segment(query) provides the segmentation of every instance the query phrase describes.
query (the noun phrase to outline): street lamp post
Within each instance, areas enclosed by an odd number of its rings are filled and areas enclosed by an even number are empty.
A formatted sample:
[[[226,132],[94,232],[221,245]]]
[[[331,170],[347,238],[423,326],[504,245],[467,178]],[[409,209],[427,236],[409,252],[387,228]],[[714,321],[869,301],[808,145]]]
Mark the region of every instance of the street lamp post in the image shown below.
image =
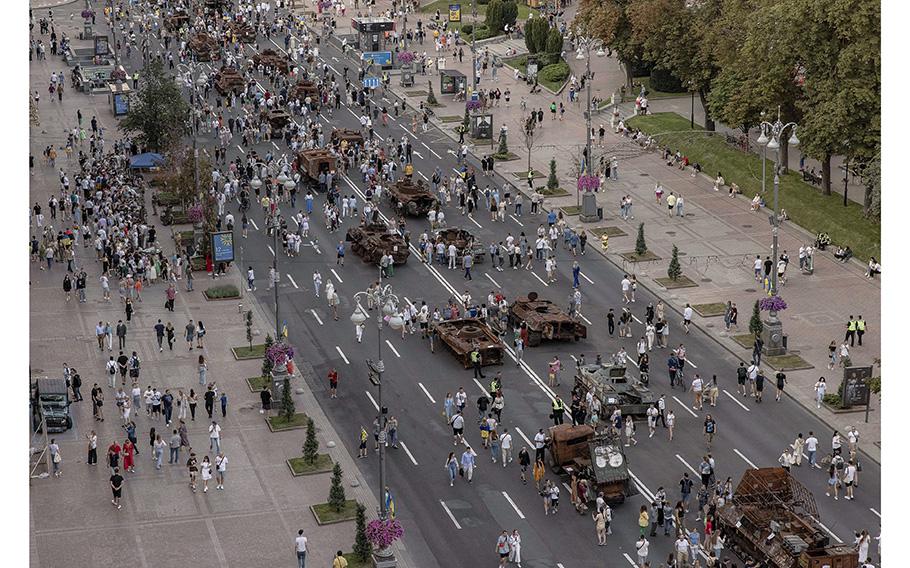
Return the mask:
[[[762,121],[760,125],[761,133],[757,141],[762,146],[775,151],[774,192],[774,200],[773,213],[769,219],[772,229],[772,252],[773,262],[771,274],[771,285],[770,294],[775,297],[778,293],[778,275],[777,264],[779,260],[779,231],[780,225],[779,202],[779,192],[781,160],[780,150],[781,140],[786,130],[790,129],[789,145],[794,146],[798,145],[799,141],[796,135],[798,125],[794,122],[783,123],[780,118],[780,105],[777,118],[774,122]],[[765,352],[770,355],[784,354],[782,327],[775,310],[770,310],[769,315],[769,320],[766,331],[767,339],[764,343]],[[764,171],[765,165],[763,156],[763,190],[765,185],[765,178]]]
[[[388,410],[383,406],[382,379],[385,370],[382,358],[382,332],[384,319],[388,317],[388,325],[394,330],[400,330],[404,324],[404,320],[398,309],[399,299],[392,291],[391,284],[379,288],[376,296],[377,302],[380,307],[380,312],[377,316],[377,329],[378,333],[377,348],[378,361],[366,360],[371,374],[375,373],[378,390],[379,422],[379,520],[386,521],[388,512],[385,496],[385,453],[387,416]],[[362,306],[360,299],[367,296],[369,292],[361,291],[354,295],[356,305],[354,313],[350,316],[350,320],[356,325],[362,325],[369,316]]]
[[[592,105],[591,86],[592,82],[591,63],[591,52],[595,51],[600,58],[605,55],[602,41],[596,38],[588,37],[579,37],[577,41],[577,48],[576,59],[586,59],[586,65],[585,79],[586,85],[586,132],[585,139],[586,143],[585,172],[587,176],[592,176],[593,167],[592,162],[593,145],[592,128]],[[597,214],[596,197],[590,193],[585,193],[584,197],[585,205],[582,209],[581,216],[581,221],[597,221]],[[577,204],[580,204],[581,197],[579,188],[577,194]]]

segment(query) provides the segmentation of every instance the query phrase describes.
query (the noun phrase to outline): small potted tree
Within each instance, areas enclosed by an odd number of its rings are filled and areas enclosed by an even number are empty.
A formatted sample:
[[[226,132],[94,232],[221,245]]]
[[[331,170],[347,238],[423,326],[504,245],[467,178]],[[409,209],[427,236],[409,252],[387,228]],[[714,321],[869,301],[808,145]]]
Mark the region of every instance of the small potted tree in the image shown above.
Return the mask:
[[[366,535],[368,540],[375,547],[374,556],[374,561],[377,566],[382,565],[393,565],[393,554],[390,548],[393,544],[403,536],[403,530],[399,522],[395,519],[377,520],[369,521],[366,530]]]

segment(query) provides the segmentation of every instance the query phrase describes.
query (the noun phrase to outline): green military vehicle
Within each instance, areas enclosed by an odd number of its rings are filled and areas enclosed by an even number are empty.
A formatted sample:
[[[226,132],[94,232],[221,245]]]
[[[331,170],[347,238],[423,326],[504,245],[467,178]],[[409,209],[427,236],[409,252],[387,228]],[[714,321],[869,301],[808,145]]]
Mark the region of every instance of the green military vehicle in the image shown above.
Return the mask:
[[[590,390],[598,398],[603,408],[619,407],[623,415],[645,416],[648,408],[652,406],[656,399],[653,393],[644,383],[628,374],[626,367],[608,363],[599,364],[595,363],[577,367],[575,383],[586,395]]]
[[[634,494],[632,487],[626,458],[621,440],[608,429],[597,433],[593,427],[586,425],[572,425],[564,424],[549,428],[549,447],[552,469],[558,473],[575,474],[590,481],[595,496],[598,492],[603,492],[605,501],[610,504],[623,503],[626,496]]]

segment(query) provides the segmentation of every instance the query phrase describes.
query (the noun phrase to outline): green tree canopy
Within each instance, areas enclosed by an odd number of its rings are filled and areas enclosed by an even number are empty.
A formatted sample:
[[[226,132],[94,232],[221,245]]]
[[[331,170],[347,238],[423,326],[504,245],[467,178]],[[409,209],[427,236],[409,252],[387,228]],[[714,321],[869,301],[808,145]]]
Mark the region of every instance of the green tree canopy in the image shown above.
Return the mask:
[[[138,92],[131,100],[130,111],[120,123],[120,129],[132,135],[142,147],[157,152],[167,152],[178,145],[186,132],[189,118],[189,105],[181,94],[180,89],[173,78],[166,75],[163,66],[160,62],[154,62],[143,68],[141,86]]]

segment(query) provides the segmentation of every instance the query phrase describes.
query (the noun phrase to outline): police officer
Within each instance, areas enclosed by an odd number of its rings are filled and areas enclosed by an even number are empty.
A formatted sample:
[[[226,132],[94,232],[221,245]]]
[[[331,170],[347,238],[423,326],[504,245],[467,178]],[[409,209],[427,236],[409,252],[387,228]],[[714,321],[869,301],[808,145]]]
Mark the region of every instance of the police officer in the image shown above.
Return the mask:
[[[564,403],[558,394],[552,404],[552,416],[554,421],[554,425],[559,425],[563,424]]]
[[[854,342],[856,334],[857,328],[857,322],[858,321],[854,320],[852,313],[849,317],[848,322],[846,326],[845,343],[848,339],[850,342],[850,347],[854,346]]]
[[[478,348],[476,347],[470,352],[470,358],[474,371],[474,378],[485,378],[485,376],[482,372],[482,361],[481,354]]]
[[[862,347],[862,339],[865,332],[866,323],[860,314],[855,322],[856,326],[856,332],[858,340],[858,345]]]

